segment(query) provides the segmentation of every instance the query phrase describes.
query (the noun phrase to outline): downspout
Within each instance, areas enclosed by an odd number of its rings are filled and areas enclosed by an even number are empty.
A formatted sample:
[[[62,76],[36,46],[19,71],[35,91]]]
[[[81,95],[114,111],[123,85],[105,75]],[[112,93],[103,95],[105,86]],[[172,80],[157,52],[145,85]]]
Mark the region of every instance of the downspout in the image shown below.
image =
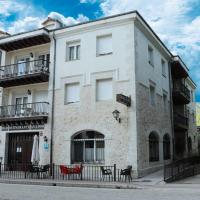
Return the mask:
[[[168,65],[169,80],[169,84],[170,98],[170,114],[171,122],[172,138],[172,148],[173,156],[173,160],[175,160],[175,141],[174,126],[174,119],[173,104],[173,100],[172,93],[173,83],[171,71],[171,62],[169,62]]]
[[[53,76],[52,91],[52,101],[51,105],[52,103],[51,110],[51,135],[50,150],[50,163],[52,167],[53,164],[53,140],[54,136],[53,138],[54,134],[54,111],[55,95],[55,79],[56,63],[56,45],[55,32],[53,32],[54,48],[54,53],[53,68]]]

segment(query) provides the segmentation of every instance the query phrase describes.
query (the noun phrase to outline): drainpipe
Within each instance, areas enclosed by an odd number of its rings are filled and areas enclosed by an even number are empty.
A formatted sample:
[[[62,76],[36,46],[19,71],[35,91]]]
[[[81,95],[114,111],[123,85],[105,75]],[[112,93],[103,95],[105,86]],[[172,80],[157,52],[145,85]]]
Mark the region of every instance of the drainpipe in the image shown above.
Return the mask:
[[[51,109],[51,134],[50,149],[50,163],[52,167],[53,163],[53,144],[54,128],[54,111],[55,95],[55,79],[56,63],[56,43],[55,32],[53,32],[54,48],[54,53],[53,68],[53,75],[52,90],[52,101],[51,106],[52,104]]]
[[[172,148],[173,156],[173,160],[175,160],[175,141],[174,126],[174,117],[173,106],[173,102],[172,93],[173,83],[171,71],[171,64],[173,63],[169,62],[168,65],[169,80],[169,84],[170,98],[170,114],[171,122],[172,138]]]

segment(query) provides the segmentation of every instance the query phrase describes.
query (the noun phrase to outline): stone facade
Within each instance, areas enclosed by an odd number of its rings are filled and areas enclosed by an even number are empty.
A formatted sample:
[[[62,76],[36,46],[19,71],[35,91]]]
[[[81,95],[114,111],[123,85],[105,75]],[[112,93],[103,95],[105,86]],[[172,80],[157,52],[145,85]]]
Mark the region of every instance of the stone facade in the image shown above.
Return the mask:
[[[171,154],[172,152],[172,133],[170,113],[170,104],[168,100],[167,109],[165,110],[162,96],[156,93],[156,105],[154,106],[150,105],[149,98],[149,88],[139,83],[138,82],[136,91],[137,91],[137,123],[138,145],[138,167],[139,165],[138,171],[139,177],[154,171],[162,167],[164,162],[166,163],[163,158],[163,138],[164,134],[168,133],[171,138]],[[156,132],[159,137],[159,161],[155,162],[149,162],[149,134],[152,132]]]

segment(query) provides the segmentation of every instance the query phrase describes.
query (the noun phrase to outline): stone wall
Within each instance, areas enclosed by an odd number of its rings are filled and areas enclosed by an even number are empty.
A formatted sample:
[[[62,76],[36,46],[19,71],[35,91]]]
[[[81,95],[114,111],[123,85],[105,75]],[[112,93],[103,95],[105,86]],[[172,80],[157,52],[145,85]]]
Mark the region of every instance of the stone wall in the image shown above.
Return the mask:
[[[162,96],[158,94],[156,94],[156,105],[154,106],[150,105],[149,98],[149,88],[145,86],[142,84],[138,83],[136,91],[137,95],[137,114],[136,112],[137,119],[137,123],[138,145],[138,168],[139,176],[143,176],[148,173],[158,170],[159,168],[163,166],[164,161],[163,160],[163,137],[166,132],[170,135],[171,143],[171,154],[172,152],[172,138],[170,116],[170,105],[168,100],[168,107],[165,112]],[[149,162],[149,143],[148,139],[149,135],[152,131],[155,131],[159,136],[159,161],[157,162]]]

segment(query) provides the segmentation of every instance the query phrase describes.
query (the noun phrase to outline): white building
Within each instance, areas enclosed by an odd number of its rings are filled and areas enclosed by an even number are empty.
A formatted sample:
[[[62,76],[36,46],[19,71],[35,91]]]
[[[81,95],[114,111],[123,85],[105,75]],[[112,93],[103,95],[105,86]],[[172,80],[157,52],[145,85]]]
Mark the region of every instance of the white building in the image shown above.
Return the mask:
[[[181,146],[185,147],[179,152],[178,157],[186,157],[188,150],[188,134],[195,136],[194,128],[188,128],[188,118],[183,116],[182,108],[190,102],[190,93],[188,97],[184,84],[186,79],[194,101],[195,85],[189,77],[187,69],[179,57],[174,57],[140,15],[136,11],[109,17],[98,20],[67,27],[63,27],[61,23],[49,17],[43,24],[44,28],[29,32],[8,36],[2,35],[0,42],[0,49],[2,49],[0,78],[1,94],[1,108],[0,121],[1,125],[0,138],[0,155],[6,164],[30,162],[33,135],[38,134],[40,138],[40,164],[52,163],[61,164],[72,164],[82,162],[86,164],[101,165],[111,165],[116,164],[120,169],[132,164],[135,176],[141,176],[161,168],[164,162],[170,162],[176,154],[176,143],[178,136],[185,139]],[[123,94],[124,100],[132,105],[125,105],[116,100],[117,94]],[[192,152],[196,151],[196,140],[192,136]],[[179,121],[175,121],[175,110],[179,111]],[[180,78],[180,83],[175,87],[174,81]],[[113,116],[113,111],[118,111],[119,116]],[[183,133],[182,135],[176,134],[177,131]],[[195,121],[190,121],[192,127]]]

